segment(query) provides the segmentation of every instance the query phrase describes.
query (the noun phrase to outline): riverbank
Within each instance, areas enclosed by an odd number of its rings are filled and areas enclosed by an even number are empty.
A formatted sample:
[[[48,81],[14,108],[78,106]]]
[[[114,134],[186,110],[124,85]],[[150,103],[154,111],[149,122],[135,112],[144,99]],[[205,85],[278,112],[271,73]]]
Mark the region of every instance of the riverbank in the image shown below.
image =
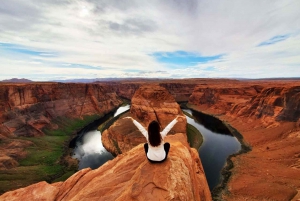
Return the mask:
[[[18,140],[31,144],[25,150],[26,154],[25,158],[18,160],[19,164],[17,167],[9,169],[0,169],[0,194],[1,194],[7,191],[23,187],[30,185],[39,181],[46,181],[50,183],[65,180],[77,171],[78,161],[71,158],[70,155],[69,143],[77,134],[82,129],[87,125],[104,116],[102,115],[92,115],[90,116],[85,116],[82,118],[71,119],[64,117],[60,117],[54,120],[53,123],[57,124],[58,129],[52,130],[47,128],[43,131],[46,135],[38,137],[26,137],[12,138],[11,141]]]
[[[229,125],[241,134],[243,138],[243,142],[246,147],[245,154],[234,155],[229,158],[228,167],[224,168],[225,174],[229,169],[230,174],[224,186],[220,186],[217,192],[213,192],[214,200],[242,200],[246,199],[255,200],[294,200],[300,190],[300,183],[298,179],[300,176],[299,167],[300,169],[299,150],[300,142],[299,127],[296,122],[284,122],[264,123],[261,119],[239,116],[238,118],[227,113],[220,113],[220,111],[205,107],[196,106],[192,109],[199,111],[203,111],[207,114],[211,114]],[[251,151],[247,152],[247,147],[251,147]]]
[[[234,168],[234,164],[231,157],[235,157],[241,154],[251,151],[251,147],[245,142],[243,136],[234,128],[227,122],[220,120],[221,123],[226,126],[232,135],[237,138],[241,145],[241,150],[234,154],[232,154],[226,159],[226,163],[224,167],[222,168],[221,173],[221,180],[220,182],[211,192],[214,201],[215,200],[223,200],[222,198],[222,194],[225,190],[228,194],[227,184],[232,174],[232,169]],[[205,116],[210,116],[216,119],[220,119],[217,116],[206,113],[203,112],[196,107],[190,104],[186,104],[181,106],[184,108],[192,110],[191,111],[203,114]]]
[[[199,130],[192,125],[187,123],[187,134],[188,140],[190,147],[194,148],[198,151],[203,143],[203,136]],[[189,117],[193,119],[193,116],[190,114],[184,111],[183,112],[184,114]]]
[[[231,155],[226,159],[226,163],[224,167],[222,168],[221,173],[222,177],[221,178],[221,182],[211,191],[213,200],[223,200],[222,197],[222,193],[226,192],[227,193],[228,193],[227,184],[232,174],[232,169],[234,168],[234,164],[232,160],[232,158],[237,156],[248,152],[251,151],[251,147],[245,142],[243,136],[239,133],[237,129],[234,128],[227,122],[220,120],[229,130],[233,136],[237,138],[241,145],[241,147],[240,151],[236,153]],[[186,104],[186,108],[196,112],[201,113],[205,115],[211,116],[217,119],[219,119],[217,116],[206,113],[203,112],[196,107],[190,104]]]

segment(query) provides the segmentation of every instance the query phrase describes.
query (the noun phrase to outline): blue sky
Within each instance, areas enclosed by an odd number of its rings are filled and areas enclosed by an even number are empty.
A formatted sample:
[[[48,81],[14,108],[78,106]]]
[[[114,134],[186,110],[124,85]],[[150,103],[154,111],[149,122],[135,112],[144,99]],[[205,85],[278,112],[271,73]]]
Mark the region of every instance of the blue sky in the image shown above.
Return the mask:
[[[108,1],[80,0],[64,1],[42,0],[11,0],[0,3],[0,64],[2,72],[0,76],[0,80],[14,78],[25,78],[38,81],[85,78],[89,79],[114,77],[192,78],[197,77],[212,78],[216,77],[233,78],[295,77],[300,77],[300,14],[299,10],[300,0],[271,0],[254,2],[250,0],[217,1],[211,0],[162,1],[156,0],[150,1],[136,0],[124,1],[112,0]]]
[[[194,66],[200,63],[207,63],[207,62],[216,60],[221,58],[221,55],[209,56],[202,56],[196,53],[189,52],[183,51],[177,51],[173,52],[155,52],[149,56],[153,56],[157,61],[157,62],[162,63],[169,65],[173,65],[174,68],[180,68],[188,66]]]

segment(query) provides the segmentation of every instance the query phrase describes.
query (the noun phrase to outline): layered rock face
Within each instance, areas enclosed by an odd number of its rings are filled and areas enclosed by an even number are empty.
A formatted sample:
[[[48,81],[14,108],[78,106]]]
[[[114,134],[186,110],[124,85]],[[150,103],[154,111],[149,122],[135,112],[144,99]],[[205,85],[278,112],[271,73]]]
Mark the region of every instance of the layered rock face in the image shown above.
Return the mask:
[[[250,82],[241,82],[233,84],[229,83],[206,86],[197,86],[189,100],[189,105],[194,109],[216,116],[220,119],[228,123],[239,131],[244,138],[244,141],[251,146],[252,151],[238,156],[232,157],[234,167],[226,189],[219,198],[221,200],[295,200],[300,197],[300,160],[300,130],[299,125],[300,83],[296,81],[294,82],[276,81],[256,82],[252,81]]]
[[[110,87],[112,91],[116,92],[116,93],[119,97],[124,98],[130,100],[132,100],[131,99],[135,92],[144,82],[137,81],[135,82],[130,82],[126,81],[128,82],[108,82],[100,83],[108,86],[106,87]]]
[[[197,151],[189,147],[185,134],[176,134],[165,138],[171,145],[171,147],[168,158],[164,163],[158,164],[152,164],[147,160],[143,149],[143,145],[140,145],[129,151],[108,162],[96,170],[84,169],[76,173],[64,182],[49,184],[42,182],[20,189],[6,193],[0,196],[0,200],[6,201],[23,200],[87,200],[108,201],[159,200],[182,200],[191,201],[189,200],[202,201],[211,200],[210,194],[203,169]]]
[[[108,87],[94,84],[72,84],[48,83],[46,84],[7,85],[0,85],[0,108],[1,114],[0,118],[2,135],[28,136],[43,135],[42,128],[49,124],[51,120],[59,116],[75,117],[77,118],[86,115],[100,114],[107,113],[121,104],[121,102],[115,93],[106,89]]]
[[[253,97],[250,101],[244,104],[238,105],[230,112],[234,114],[236,113],[242,116],[247,116],[251,117],[253,116],[257,118],[262,118],[266,117],[273,118],[272,121],[280,121],[295,122],[299,120],[300,114],[300,86],[296,86],[292,87],[268,87],[263,89],[258,95]]]
[[[192,94],[189,99],[189,103],[195,105],[201,106],[201,108],[209,108],[214,109],[220,113],[226,113],[230,111],[237,104],[245,103],[250,100],[255,96],[262,90],[262,86],[244,86],[228,85],[224,86],[216,85],[212,86],[198,85],[194,90]]]
[[[197,82],[207,82],[207,80],[195,79],[194,81],[193,79],[185,80],[179,79],[181,80],[177,80],[173,79],[175,80],[134,80],[128,81],[130,80],[119,82],[99,82],[99,83],[107,85],[113,90],[111,91],[115,91],[118,96],[126,99],[131,100],[136,90],[141,86],[147,84],[154,84],[159,85],[163,87],[169,91],[174,98],[175,98],[176,102],[187,102],[194,89],[194,88],[197,84]]]
[[[187,102],[192,93],[194,89],[197,84],[195,82],[187,83],[178,81],[177,83],[168,82],[164,83],[160,83],[160,87],[161,86],[165,88],[169,91],[176,101],[177,102]]]
[[[103,115],[118,107],[122,102],[118,97],[115,92],[105,85],[89,84],[73,84],[51,83],[33,83],[31,84],[4,84],[0,85],[0,139],[1,141],[0,168],[10,168],[16,166],[18,158],[24,158],[25,154],[24,149],[32,144],[27,141],[18,139],[10,140],[8,139],[23,136],[31,137],[44,135],[44,129],[55,129],[59,127],[52,121],[59,117],[70,118],[80,118],[91,115]]]
[[[163,129],[175,118],[179,115],[183,115],[179,105],[176,102],[172,95],[164,88],[158,85],[143,85],[136,91],[132,99],[131,104],[130,115],[139,122],[146,128],[151,121],[154,120],[158,121]],[[141,143],[145,143],[146,141],[145,137],[143,136],[130,119],[123,119],[124,115],[112,125],[109,129],[105,130],[102,134],[102,141],[105,148],[109,151],[115,155],[126,152],[131,149],[135,146]],[[182,133],[186,133],[186,121],[182,122],[178,122],[171,130],[168,134]]]

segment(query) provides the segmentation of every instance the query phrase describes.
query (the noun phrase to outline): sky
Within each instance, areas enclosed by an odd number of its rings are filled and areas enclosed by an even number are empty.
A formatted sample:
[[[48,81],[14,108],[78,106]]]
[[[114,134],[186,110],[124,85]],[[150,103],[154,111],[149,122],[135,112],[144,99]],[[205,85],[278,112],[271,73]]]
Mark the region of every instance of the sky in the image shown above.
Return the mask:
[[[191,0],[63,0],[0,0],[0,65],[1,69],[0,80],[14,78],[23,78],[39,81],[62,80],[66,79],[123,78],[137,77],[144,78],[261,78],[284,77],[300,77],[300,0],[294,0]]]

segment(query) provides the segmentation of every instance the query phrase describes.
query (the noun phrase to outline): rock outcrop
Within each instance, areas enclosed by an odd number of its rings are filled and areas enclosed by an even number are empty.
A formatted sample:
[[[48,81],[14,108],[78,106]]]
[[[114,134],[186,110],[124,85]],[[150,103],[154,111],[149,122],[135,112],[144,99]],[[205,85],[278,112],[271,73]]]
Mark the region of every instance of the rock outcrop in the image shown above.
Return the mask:
[[[120,201],[147,200],[184,200],[189,201],[191,200],[200,201],[212,200],[200,159],[196,150],[189,147],[185,134],[175,134],[177,135],[167,136],[166,139],[171,145],[171,147],[168,158],[164,163],[158,164],[152,164],[147,160],[143,149],[143,145],[140,145],[129,151],[108,162],[99,168],[94,170],[88,169],[83,169],[72,176],[64,182],[49,184],[42,182],[17,190],[8,192],[0,196],[0,200],[6,201],[23,200],[66,200],[70,201],[75,200]]]
[[[296,196],[300,189],[300,167],[299,163],[300,143],[299,113],[300,93],[300,85],[299,81],[245,81],[233,84],[227,83],[210,85],[209,87],[200,85],[196,87],[192,95],[189,100],[189,106],[194,109],[208,114],[216,116],[223,121],[229,124],[240,132],[244,138],[244,142],[251,146],[252,151],[245,154],[239,155],[231,158],[234,167],[231,171],[231,176],[227,184],[226,189],[215,199],[226,200],[296,200]]]
[[[152,120],[156,120],[160,123],[162,128],[166,126],[178,115],[183,115],[179,105],[175,100],[173,96],[164,88],[157,85],[144,85],[137,90],[132,98],[130,112],[133,117],[146,125],[148,125]],[[178,122],[170,132],[171,134],[173,129],[173,131],[185,133],[186,132],[185,128],[186,122],[183,122],[184,126],[179,123]]]
[[[156,120],[161,124],[162,129],[166,127],[171,121],[179,115],[183,115],[179,105],[176,102],[173,96],[164,88],[158,85],[143,85],[136,91],[132,99],[131,103],[130,116],[131,116],[147,128],[147,126],[152,120]],[[105,148],[113,154],[116,155],[128,151],[134,147],[141,143],[145,143],[147,141],[130,119],[122,119],[126,116],[123,116],[115,122],[109,129],[105,130],[102,134],[102,141]],[[182,133],[186,133],[186,121],[178,122],[168,134]]]

